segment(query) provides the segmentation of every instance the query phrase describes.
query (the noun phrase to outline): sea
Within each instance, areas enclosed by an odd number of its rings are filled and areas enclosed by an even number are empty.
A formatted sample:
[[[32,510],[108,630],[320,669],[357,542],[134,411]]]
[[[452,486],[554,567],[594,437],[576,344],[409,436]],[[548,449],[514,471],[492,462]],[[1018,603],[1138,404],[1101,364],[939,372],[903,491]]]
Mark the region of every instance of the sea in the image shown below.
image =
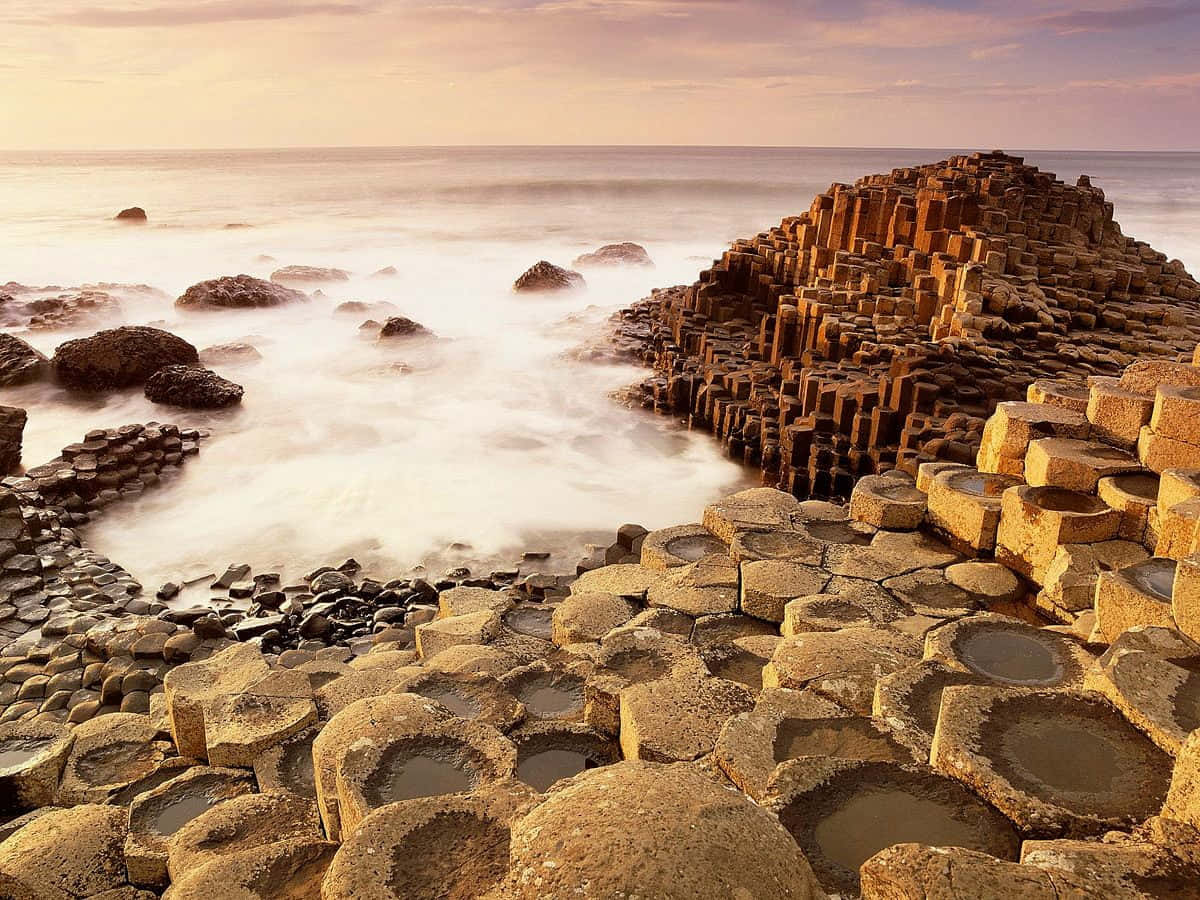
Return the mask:
[[[256,346],[262,361],[216,369],[246,387],[243,404],[229,411],[197,412],[155,406],[135,390],[81,398],[49,384],[0,389],[0,403],[26,407],[25,464],[42,464],[91,429],[153,420],[203,428],[211,435],[178,476],[129,502],[112,505],[82,530],[83,539],[151,587],[243,562],[288,577],[353,556],[377,578],[404,577],[415,567],[507,568],[526,551],[547,552],[561,571],[627,521],[653,528],[698,520],[707,502],[758,481],[706,435],[614,400],[613,394],[647,374],[634,364],[592,359],[574,350],[602,335],[611,314],[659,287],[692,282],[734,239],[757,233],[804,209],[833,182],[945,158],[956,149],[612,147],[431,147],[407,148],[89,152],[0,152],[0,283],[69,287],[102,283],[149,285],[156,291],[112,289],[122,308],[109,324],[155,324],[203,347],[237,340]],[[1124,230],[1200,272],[1200,153],[1011,151],[1072,184],[1081,172],[1104,189]],[[242,273],[264,277],[284,265],[336,267],[352,273],[307,303],[255,311],[182,312],[172,299],[200,280]],[[568,267],[581,254],[620,240],[643,244],[656,266],[584,269],[587,289],[556,295],[515,295],[510,286],[526,267],[543,259]],[[333,307],[345,300],[386,301],[437,334],[435,341],[379,343]],[[22,334],[45,353],[89,329]],[[137,204],[149,214],[142,227],[114,223],[115,212]]]

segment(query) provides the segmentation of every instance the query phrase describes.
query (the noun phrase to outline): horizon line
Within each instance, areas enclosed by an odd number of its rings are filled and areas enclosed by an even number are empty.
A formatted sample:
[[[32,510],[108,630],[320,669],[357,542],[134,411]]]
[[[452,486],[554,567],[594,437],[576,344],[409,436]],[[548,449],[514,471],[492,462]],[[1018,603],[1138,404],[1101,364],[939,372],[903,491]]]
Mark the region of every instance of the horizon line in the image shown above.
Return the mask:
[[[170,152],[191,153],[380,150],[540,149],[679,149],[702,150],[822,150],[869,151],[995,152],[999,147],[988,151],[958,147],[931,147],[867,145],[720,144],[624,143],[573,143],[539,144],[534,143],[480,144],[366,144],[340,145],[306,144],[267,146],[188,147],[170,146],[84,148],[58,147],[22,147],[0,148],[0,154],[31,153],[158,153]],[[1198,154],[1200,149],[1166,148],[1104,148],[1050,147],[1018,148],[1002,151],[1010,155],[1028,153],[1099,153]]]

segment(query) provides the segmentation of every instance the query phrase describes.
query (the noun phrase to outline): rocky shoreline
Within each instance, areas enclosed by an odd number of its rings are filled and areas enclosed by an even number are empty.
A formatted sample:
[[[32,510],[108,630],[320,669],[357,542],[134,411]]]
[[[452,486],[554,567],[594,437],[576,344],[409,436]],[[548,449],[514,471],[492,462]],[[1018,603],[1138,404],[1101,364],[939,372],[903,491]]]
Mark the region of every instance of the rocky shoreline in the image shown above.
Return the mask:
[[[980,154],[836,187],[779,230],[737,245],[693,287],[664,290],[621,316],[616,343],[660,369],[640,390],[646,405],[706,428],[778,486],[743,491],[706,506],[700,521],[652,531],[626,524],[571,575],[449,572],[444,578],[365,579],[353,560],[317,568],[295,585],[237,564],[203,580],[213,599],[193,606],[188,585],[166,584],[149,600],[125,570],[87,549],[75,530],[106,507],[176,474],[206,435],[158,423],[90,433],[52,462],[0,483],[0,892],[21,900],[243,898],[803,897],[944,898],[1189,897],[1200,879],[1200,292],[1181,266],[1120,235],[1109,203],[1084,179],[1073,189],[1002,154]]]

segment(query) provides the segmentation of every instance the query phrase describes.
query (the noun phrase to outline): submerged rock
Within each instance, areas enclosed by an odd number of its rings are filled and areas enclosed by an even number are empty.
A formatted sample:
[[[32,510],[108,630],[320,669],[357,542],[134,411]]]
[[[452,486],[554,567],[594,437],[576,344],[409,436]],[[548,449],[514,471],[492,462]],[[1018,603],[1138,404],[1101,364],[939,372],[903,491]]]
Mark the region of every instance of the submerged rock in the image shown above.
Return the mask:
[[[197,308],[249,308],[272,307],[294,302],[303,302],[308,300],[305,293],[244,274],[235,276],[226,276],[201,282],[188,288],[176,301],[176,307]]]
[[[271,275],[271,281],[278,283],[305,283],[347,281],[350,273],[342,269],[292,265],[283,267],[274,271]]]
[[[89,337],[69,341],[57,347],[53,360],[55,373],[60,382],[73,389],[90,391],[128,387],[142,383],[161,367],[175,365],[193,365],[198,362],[198,352],[192,344],[168,332],[145,326],[124,326],[99,332]]]
[[[143,208],[135,206],[121,210],[115,217],[115,220],[119,221],[136,223],[147,221],[147,214]]]
[[[35,348],[19,338],[10,334],[0,333],[0,386],[19,385],[39,380],[45,376],[49,367],[49,360]]]
[[[381,328],[379,335],[380,340],[396,338],[424,336],[433,335],[430,331],[415,321],[402,316],[394,316],[388,318]]]
[[[153,374],[145,384],[145,396],[153,402],[190,408],[223,408],[240,402],[244,392],[242,387],[203,367],[174,365],[164,367]]]
[[[571,264],[578,267],[595,266],[626,265],[635,265],[653,268],[654,264],[644,247],[631,241],[606,245],[593,252],[580,255]]]
[[[233,365],[257,362],[262,359],[262,355],[253,345],[243,342],[231,342],[211,346],[203,349],[199,353],[200,362],[209,365],[216,364]]]
[[[567,290],[586,286],[583,277],[577,272],[565,269],[543,260],[535,264],[517,279],[512,289],[517,292],[542,292]]]

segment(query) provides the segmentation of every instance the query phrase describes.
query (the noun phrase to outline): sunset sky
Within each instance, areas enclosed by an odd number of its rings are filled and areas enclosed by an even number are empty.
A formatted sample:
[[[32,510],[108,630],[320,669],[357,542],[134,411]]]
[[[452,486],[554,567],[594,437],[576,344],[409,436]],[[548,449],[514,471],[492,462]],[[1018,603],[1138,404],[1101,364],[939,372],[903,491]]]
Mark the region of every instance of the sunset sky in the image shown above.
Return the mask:
[[[1200,140],[1200,0],[960,0],[463,0],[459,3],[412,0],[4,0],[0,7],[0,148],[250,147],[340,145],[609,143],[1127,149],[1199,149]]]

